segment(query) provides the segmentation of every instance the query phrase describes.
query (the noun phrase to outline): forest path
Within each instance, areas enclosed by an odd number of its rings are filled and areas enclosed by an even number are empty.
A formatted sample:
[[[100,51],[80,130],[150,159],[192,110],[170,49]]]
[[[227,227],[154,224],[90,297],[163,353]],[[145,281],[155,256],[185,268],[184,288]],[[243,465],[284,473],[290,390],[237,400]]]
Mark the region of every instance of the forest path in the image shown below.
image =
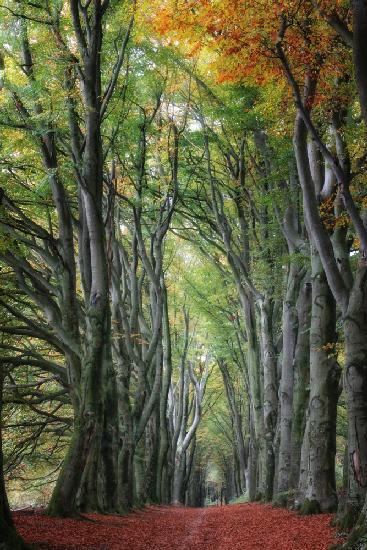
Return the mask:
[[[168,507],[150,507],[124,517],[116,516],[88,515],[92,522],[67,519],[56,519],[38,514],[15,513],[16,524],[27,542],[38,544],[40,549],[55,550],[292,550],[327,550],[331,544],[340,542],[336,535],[336,531],[330,527],[331,515],[322,515],[301,517],[289,511],[259,504],[240,504],[242,505],[214,506],[203,509]]]

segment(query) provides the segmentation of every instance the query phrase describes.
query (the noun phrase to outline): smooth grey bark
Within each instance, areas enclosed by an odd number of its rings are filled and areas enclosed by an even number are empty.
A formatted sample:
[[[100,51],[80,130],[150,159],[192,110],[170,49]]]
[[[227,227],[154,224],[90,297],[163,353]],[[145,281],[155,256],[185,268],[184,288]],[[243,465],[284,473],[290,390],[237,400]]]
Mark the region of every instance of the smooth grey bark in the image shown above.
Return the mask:
[[[194,464],[197,447],[196,432],[190,445],[186,456],[185,473],[183,483],[182,492],[184,496],[184,500],[186,503],[187,495],[187,491],[192,473]]]
[[[266,447],[265,451],[266,457],[264,483],[264,497],[266,501],[271,501],[273,497],[273,488],[275,473],[275,437],[277,421],[278,408],[277,387],[277,361],[274,343],[273,332],[272,305],[269,300],[262,300],[260,304],[260,325],[261,345],[263,368],[263,386],[264,384],[263,397],[264,431],[265,443]]]
[[[289,439],[291,444],[291,452],[287,451],[286,459],[290,464],[290,472],[284,471],[285,483],[291,491],[297,486],[299,474],[301,448],[303,436],[305,411],[307,405],[308,395],[309,361],[309,328],[311,304],[311,286],[307,269],[308,257],[309,253],[299,199],[298,183],[295,164],[291,163],[289,167],[289,175],[288,179],[279,183],[278,188],[284,194],[285,202],[283,211],[275,204],[274,211],[284,238],[290,258],[290,263],[288,267],[288,278],[297,277],[290,288],[287,281],[287,285],[293,297],[289,308],[283,303],[282,336],[278,346],[278,362],[277,366],[278,376],[281,380],[283,367],[289,372],[290,377],[289,381],[292,388],[292,374],[290,370],[291,361],[293,368],[292,415],[291,430],[287,427],[286,432],[287,446],[289,450]],[[282,435],[282,409],[284,405],[280,396],[279,405],[278,420],[276,430],[276,474],[274,494],[278,496],[278,490],[280,478],[279,469],[284,467],[279,451],[282,447],[281,439]],[[286,504],[286,495],[282,494],[277,497],[278,503]],[[288,403],[285,407],[289,423],[290,408]],[[289,323],[292,329],[289,333]],[[281,383],[279,390],[281,395]]]
[[[190,317],[186,308],[183,308],[184,325],[184,336],[180,362],[179,379],[176,388],[170,387],[170,404],[168,414],[171,425],[171,434],[172,438],[171,445],[171,457],[168,465],[169,469],[168,475],[168,479],[173,488],[173,482],[176,463],[177,448],[179,439],[184,429],[186,429],[185,411],[187,410],[187,396],[188,382],[186,368],[186,363],[189,346],[190,330]]]
[[[259,314],[259,328],[260,350],[262,365],[264,430],[265,446],[264,494],[265,501],[271,501],[274,493],[275,463],[275,440],[278,415],[278,387],[277,364],[274,336],[274,320],[276,319],[274,298],[269,298],[273,293],[273,282],[269,280],[262,297],[257,299]],[[260,160],[258,168],[259,174],[262,179],[263,191],[266,195],[269,191],[269,181],[272,175],[272,152],[267,141],[267,137],[265,131],[255,130],[254,135],[254,143],[260,155]],[[259,218],[259,227],[262,241],[266,244],[270,236],[269,229],[269,206],[265,204],[260,207]],[[265,246],[264,253],[266,262],[270,267],[274,267],[274,262],[271,253]]]
[[[177,196],[178,144],[179,135],[177,129],[173,128],[173,140],[171,186],[163,198],[149,236],[145,238],[143,206],[147,183],[145,179],[148,131],[161,104],[158,97],[152,116],[142,118],[136,159],[131,169],[136,181],[137,204],[133,206],[133,226],[130,240],[120,234],[120,221],[122,210],[116,199],[114,185],[116,163],[112,163],[109,200],[112,224],[108,239],[112,246],[112,266],[111,289],[114,339],[113,339],[114,359],[117,369],[120,429],[119,438],[119,477],[121,484],[118,493],[120,508],[125,509],[133,505],[133,480],[135,450],[143,438],[147,455],[146,469],[142,471],[138,460],[140,487],[145,485],[145,493],[151,501],[160,500],[159,492],[163,470],[165,466],[168,448],[161,453],[161,447],[165,445],[163,430],[166,425],[167,394],[171,376],[167,298],[163,270],[163,244],[173,213]],[[154,430],[151,421],[153,416],[158,430],[154,437],[148,436]],[[134,396],[130,387],[132,372],[135,376]],[[145,312],[143,306],[144,299],[149,305]],[[144,500],[142,488],[139,498]],[[141,339],[136,338],[137,333],[141,335]]]
[[[250,431],[248,459],[248,488],[249,500],[252,502],[256,500],[259,496],[257,491],[258,489],[258,450],[256,446],[256,437],[253,422],[251,406],[249,404],[249,431]]]
[[[80,55],[80,64],[76,70],[82,82],[81,91],[85,117],[85,140],[82,147],[82,136],[72,99],[67,100],[70,129],[70,141],[78,191],[80,232],[80,268],[84,295],[85,315],[82,315],[76,291],[76,268],[74,248],[73,219],[66,191],[60,179],[55,130],[50,123],[39,138],[42,160],[49,179],[57,215],[57,239],[39,227],[36,237],[45,243],[44,250],[35,240],[30,248],[41,255],[58,283],[54,286],[33,269],[27,260],[10,256],[8,260],[16,271],[20,288],[39,306],[55,335],[57,345],[64,353],[72,402],[74,407],[75,429],[49,508],[51,514],[72,515],[78,506],[96,509],[113,508],[115,498],[114,461],[111,453],[116,437],[116,417],[114,377],[110,346],[110,317],[108,299],[107,259],[103,218],[103,162],[100,113],[101,85],[100,55],[102,38],[101,22],[104,14],[100,2],[96,2],[93,20],[88,33],[84,34],[80,17],[89,17],[88,10],[82,11],[77,3],[69,2]],[[21,47],[24,70],[31,83],[35,83],[30,45],[24,28]],[[52,25],[58,47],[67,51],[56,17]],[[66,89],[71,93],[73,85],[73,67],[66,69]],[[19,97],[19,104],[24,115],[31,121],[32,116]],[[36,99],[32,108],[37,115],[42,114],[42,106]],[[23,216],[30,228],[38,225]],[[50,250],[48,242],[53,243]]]
[[[247,345],[247,362],[251,412],[253,427],[252,438],[252,447],[257,457],[258,463],[256,470],[257,490],[258,495],[265,495],[267,483],[267,462],[263,408],[263,394],[261,352],[261,340],[259,336],[257,322],[258,304],[264,297],[255,287],[251,278],[250,250],[248,220],[245,213],[244,204],[248,199],[246,193],[245,138],[240,139],[239,151],[234,155],[230,145],[228,151],[223,157],[224,164],[228,166],[229,177],[233,180],[235,190],[231,197],[236,210],[239,229],[238,235],[235,234],[225,212],[223,192],[218,185],[214,165],[212,161],[210,143],[207,126],[204,119],[200,114],[204,137],[205,158],[210,187],[210,202],[214,217],[214,221],[217,233],[223,244],[220,248],[227,256],[228,262],[233,275],[241,306],[241,312],[244,320]],[[250,474],[254,471],[251,467]]]
[[[298,329],[297,340],[294,359],[294,393],[293,406],[292,439],[291,464],[290,485],[291,489],[297,489],[299,482],[301,459],[301,450],[304,437],[306,421],[306,414],[309,398],[310,358],[310,334],[311,312],[311,285],[310,274],[308,271],[301,283],[301,287],[296,306],[298,318]]]
[[[145,464],[145,503],[155,503],[159,502],[157,495],[157,473],[160,442],[159,433],[160,435],[160,426],[159,401],[156,407],[150,417],[146,427]]]
[[[247,350],[246,359],[248,378],[251,415],[250,414],[252,428],[251,435],[251,445],[252,459],[257,462],[256,469],[250,464],[249,473],[249,477],[254,476],[249,481],[251,488],[256,484],[255,494],[257,498],[265,494],[266,486],[266,443],[264,435],[263,388],[261,377],[261,369],[260,346],[258,339],[258,335],[256,315],[256,307],[253,295],[246,293],[243,287],[239,282],[240,278],[238,271],[234,269],[236,283],[240,297],[242,308],[243,317],[245,322],[245,329],[247,344]],[[253,489],[251,493],[253,496]]]
[[[107,267],[108,263],[107,259],[102,197],[103,193],[103,158],[100,111],[101,107],[101,86],[100,53],[102,42],[102,17],[101,4],[97,5],[91,31],[86,39],[81,29],[80,19],[81,15],[80,8],[75,2],[70,2],[74,28],[83,65],[82,97],[85,114],[85,144],[80,173],[81,188],[79,208],[83,213],[88,235],[89,247],[87,251],[90,268],[90,285],[85,324],[86,329],[81,388],[84,398],[76,419],[77,429],[72,438],[81,440],[74,445],[83,448],[79,460],[84,462],[82,475],[79,484],[71,485],[78,494],[62,495],[70,484],[65,482],[71,467],[66,459],[49,507],[49,514],[65,514],[65,500],[78,501],[78,506],[85,510],[103,510],[105,488],[101,492],[101,485],[107,484],[106,475],[110,470],[110,465],[105,464],[106,455],[102,451],[110,436],[108,432],[103,433],[103,429],[106,424],[114,421],[105,417],[106,396],[101,390],[113,371],[112,364],[110,333],[109,289]]]
[[[71,92],[68,102],[69,123],[75,175],[79,190],[79,264],[84,294],[86,315],[84,322],[85,335],[83,344],[81,390],[83,401],[76,415],[75,452],[68,454],[85,464],[78,489],[78,483],[71,484],[77,492],[77,499],[72,494],[72,500],[77,500],[79,509],[108,511],[125,509],[125,501],[130,502],[131,482],[126,482],[126,472],[130,478],[132,461],[131,448],[127,453],[125,432],[132,432],[127,414],[127,427],[121,424],[121,406],[124,414],[129,411],[126,405],[126,366],[122,365],[127,359],[121,349],[116,371],[113,365],[113,359],[116,355],[116,347],[112,352],[111,331],[111,314],[109,300],[109,251],[107,247],[104,223],[103,184],[103,168],[104,158],[101,131],[102,119],[115,88],[132,26],[133,16],[130,22],[112,76],[104,94],[101,88],[101,75],[102,21],[107,8],[98,1],[93,8],[82,9],[78,3],[71,1],[70,6],[74,31],[78,46],[81,63],[76,72],[81,83],[82,102],[84,110],[84,133],[79,127],[79,119],[72,97],[73,77],[67,74],[66,89]],[[50,506],[50,513],[65,513],[56,502],[58,492],[65,490],[58,485],[66,482],[61,479],[57,485]],[[61,48],[66,48],[59,29],[55,28],[55,36]],[[117,442],[124,441],[122,454]],[[66,459],[64,468],[70,471],[70,465]],[[123,396],[118,404],[118,392]],[[81,444],[84,452],[79,454]],[[120,495],[128,492],[128,497]],[[116,309],[116,303],[111,306]]]
[[[133,480],[134,484],[134,504],[139,506],[143,506],[145,502],[145,441],[143,437],[135,449],[134,456],[134,476]]]
[[[171,338],[168,311],[168,303],[167,290],[163,282],[164,311],[163,320],[163,370],[162,385],[160,399],[160,442],[157,466],[157,483],[156,490],[158,501],[167,505],[170,501],[170,493],[169,466],[168,462],[169,458],[170,436],[169,421],[167,413],[168,409],[168,397],[172,374],[172,361]]]
[[[242,423],[242,419],[235,397],[235,392],[228,368],[224,361],[220,360],[218,362],[221,371],[229,408],[232,416],[235,439],[235,451],[237,456],[239,468],[239,480],[240,490],[244,491],[247,489],[246,482],[246,474],[248,467],[248,458],[245,446]]]
[[[307,426],[302,453],[302,465],[301,480],[298,497],[303,506],[304,512],[321,512],[334,511],[337,506],[335,471],[337,402],[339,395],[339,380],[341,370],[336,359],[334,347],[336,340],[336,306],[331,292],[317,251],[312,247],[311,257],[312,271],[312,306],[310,332],[310,392],[307,416]]]
[[[43,126],[41,136],[38,128],[34,133],[49,181],[56,212],[56,237],[30,219],[15,205],[11,207],[15,215],[20,215],[30,231],[35,230],[35,237],[30,243],[29,250],[41,256],[47,267],[44,271],[35,269],[27,259],[9,255],[5,260],[16,271],[19,286],[39,308],[48,324],[41,334],[65,356],[67,381],[74,409],[75,429],[49,508],[49,513],[57,515],[74,515],[78,508],[107,511],[117,509],[117,444],[119,430],[123,434],[124,427],[118,425],[117,393],[124,384],[116,386],[116,373],[112,363],[111,340],[111,315],[109,303],[109,258],[105,236],[103,192],[103,170],[104,156],[101,132],[102,119],[116,86],[133,23],[132,16],[106,91],[102,92],[101,77],[102,22],[108,7],[99,0],[84,7],[72,0],[70,6],[74,34],[78,48],[78,62],[68,49],[57,15],[51,16],[49,23],[57,46],[71,65],[65,67],[65,86],[69,133],[69,151],[74,170],[79,213],[78,221],[71,208],[59,165],[57,141],[58,133],[53,121]],[[22,32],[21,43],[22,69],[36,90],[37,86],[31,49],[23,19],[21,23]],[[43,114],[42,105],[35,94],[34,104],[27,108],[20,97],[16,98],[21,112],[29,120],[30,128],[34,130],[32,116]],[[79,236],[79,272],[83,291],[83,304],[76,289],[75,225]],[[82,100],[83,116],[77,111],[75,100],[76,79],[79,79]],[[39,326],[27,320],[27,325],[37,331]],[[79,124],[83,119],[83,130]],[[54,368],[51,362],[48,368]]]
[[[322,224],[319,213],[310,170],[307,149],[307,129],[304,119],[304,115],[298,114],[294,138],[294,144],[300,181],[303,190],[305,213],[310,233],[320,256],[330,287],[342,313],[344,324],[344,328],[346,355],[344,380],[348,407],[348,444],[349,460],[348,493],[347,497],[343,503],[344,510],[340,510],[341,515],[356,517],[363,504],[366,492],[365,483],[367,468],[367,444],[365,436],[367,423],[367,404],[364,397],[367,385],[367,321],[364,314],[366,309],[367,279],[367,270],[365,261],[361,258],[354,274],[354,279],[351,285],[343,270],[339,271],[337,262],[338,256],[334,255],[332,244]]]
[[[200,379],[196,377],[193,366],[189,360],[188,365],[188,371],[189,379],[187,376],[186,390],[184,394],[185,403],[184,406],[186,410],[181,417],[181,422],[180,431],[175,454],[175,463],[172,491],[172,503],[175,504],[183,503],[183,493],[187,460],[187,451],[194,441],[196,433],[202,414],[202,404],[209,374],[208,365],[208,358],[206,358],[204,370]],[[190,380],[194,389],[193,406],[193,414],[190,426],[187,429],[188,420],[187,409],[189,393],[188,394],[189,384]]]
[[[54,331],[57,341],[57,345],[61,348],[65,355],[72,400],[76,417],[80,413],[81,349],[79,334],[78,313],[76,294],[76,269],[74,255],[72,221],[67,196],[57,173],[58,168],[54,129],[50,126],[40,138],[40,150],[44,165],[49,177],[53,200],[56,208],[57,216],[58,242],[46,231],[37,230],[37,237],[46,243],[50,239],[54,243],[52,247],[53,257],[48,252],[48,247],[45,243],[45,250],[34,242],[32,248],[39,252],[53,272],[60,290],[54,288],[39,274],[34,270],[26,259],[10,255],[5,259],[16,271],[19,285],[24,291],[38,306],[43,313],[48,323]],[[75,495],[80,477],[80,466],[75,465],[77,460],[82,461],[86,454],[73,441],[67,458],[76,466],[68,475],[64,472],[62,479],[66,477],[73,478],[66,486],[71,493],[63,507],[66,514],[70,506],[70,512],[74,512],[75,502]],[[26,67],[25,73],[33,85],[35,81],[32,59],[26,29],[23,29],[22,40],[22,57]],[[30,227],[36,228],[37,224],[26,218],[15,205],[11,208],[19,213]],[[35,113],[41,114],[42,106],[36,101],[33,107]],[[82,422],[78,420],[77,432],[81,435],[83,431]],[[25,116],[32,117],[19,98]]]
[[[111,227],[112,251],[111,288],[112,340],[112,351],[116,374],[116,389],[118,396],[118,441],[115,453],[117,457],[117,510],[123,512],[127,510],[133,505],[134,495],[134,470],[133,465],[135,448],[134,443],[132,410],[130,397],[131,361],[127,351],[125,341],[121,336],[124,331],[124,325],[122,319],[124,308],[120,286],[123,279],[122,265],[119,246],[115,233],[115,227]]]
[[[294,378],[294,357],[297,340],[298,322],[298,317],[296,307],[301,281],[304,275],[304,269],[292,262],[291,263],[288,270],[286,291],[283,304],[283,323],[282,321],[283,335],[282,366],[279,393],[280,409],[279,430],[280,440],[279,444],[277,498],[283,501],[290,487],[291,462],[292,452],[292,438],[293,404]]]
[[[365,436],[367,428],[367,405],[365,397],[367,389],[367,320],[365,314],[367,306],[367,269],[363,264],[358,267],[349,299],[348,307],[344,317],[345,351],[345,361],[344,384],[347,397],[348,423],[348,451],[349,455],[348,498],[346,505],[346,512],[360,509],[363,505],[366,492],[367,474],[367,440]]]
[[[247,358],[249,385],[251,397],[250,401],[252,424],[253,429],[252,434],[252,449],[256,456],[257,465],[256,468],[256,499],[265,494],[266,480],[266,445],[264,437],[264,421],[262,395],[261,366],[259,345],[257,338],[255,306],[253,300],[243,296],[243,302],[247,341]],[[252,469],[248,472],[251,476]]]
[[[134,232],[137,250],[149,282],[150,326],[147,331],[147,324],[140,311],[136,313],[138,323],[139,333],[149,335],[149,344],[141,346],[141,350],[134,350],[136,343],[131,340],[131,336],[127,338],[129,352],[132,360],[136,365],[138,379],[133,408],[134,426],[134,439],[136,445],[143,435],[150,416],[158,403],[162,383],[163,355],[162,339],[165,305],[163,271],[163,242],[169,227],[174,211],[178,193],[178,167],[179,133],[176,125],[172,126],[172,140],[170,186],[163,197],[156,219],[150,234],[149,251],[143,236],[142,217],[142,207],[145,182],[147,135],[147,130],[157,114],[161,100],[159,95],[152,117],[148,118],[144,114],[139,142],[139,153],[137,161],[134,165],[137,169],[136,194],[136,202],[133,206]],[[135,284],[136,272],[131,281]],[[148,372],[150,380],[148,385]]]

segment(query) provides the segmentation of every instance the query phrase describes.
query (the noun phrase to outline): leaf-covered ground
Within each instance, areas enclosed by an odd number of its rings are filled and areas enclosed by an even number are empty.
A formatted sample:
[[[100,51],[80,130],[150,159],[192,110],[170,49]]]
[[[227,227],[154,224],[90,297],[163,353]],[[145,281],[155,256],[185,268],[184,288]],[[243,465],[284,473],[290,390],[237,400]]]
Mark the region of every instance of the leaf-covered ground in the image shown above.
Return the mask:
[[[124,517],[114,516],[88,515],[85,520],[55,519],[39,514],[25,513],[15,513],[16,524],[27,542],[34,543],[45,549],[61,550],[207,550],[327,550],[331,544],[340,542],[334,529],[330,527],[331,515],[324,515],[301,517],[289,511],[258,504],[243,504],[237,505],[199,509],[158,507],[151,507]]]

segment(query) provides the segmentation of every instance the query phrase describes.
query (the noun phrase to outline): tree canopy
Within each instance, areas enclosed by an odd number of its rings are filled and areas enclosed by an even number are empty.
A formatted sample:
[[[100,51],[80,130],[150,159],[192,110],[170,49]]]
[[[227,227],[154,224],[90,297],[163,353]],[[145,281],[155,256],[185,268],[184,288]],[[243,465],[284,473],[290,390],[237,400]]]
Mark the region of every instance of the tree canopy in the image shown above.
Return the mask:
[[[4,478],[12,504],[43,503],[51,516],[76,517],[83,512],[124,513],[144,503],[203,505],[221,492],[226,502],[244,498],[294,507],[302,513],[335,512],[339,526],[353,529],[347,549],[366,534],[367,425],[367,194],[366,190],[367,56],[365,41],[367,10],[365,0],[285,0],[280,2],[224,0],[54,0],[30,1],[4,0],[0,7],[0,334],[0,525],[6,549],[23,546],[12,524]]]

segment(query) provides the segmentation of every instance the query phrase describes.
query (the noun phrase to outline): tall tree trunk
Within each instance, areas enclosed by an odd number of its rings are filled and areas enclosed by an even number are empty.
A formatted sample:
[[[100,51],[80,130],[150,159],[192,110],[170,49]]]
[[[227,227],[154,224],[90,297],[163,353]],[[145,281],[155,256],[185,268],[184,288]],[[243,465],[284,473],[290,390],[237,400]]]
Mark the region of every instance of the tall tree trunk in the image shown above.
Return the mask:
[[[367,476],[367,402],[366,398],[367,390],[367,268],[361,264],[357,271],[351,292],[347,311],[344,317],[345,355],[344,385],[347,398],[348,422],[348,487],[347,498],[343,504],[344,509],[339,511],[342,515],[342,523],[347,527],[352,525],[364,503],[363,517],[367,506],[364,502],[366,496]],[[360,529],[364,520],[359,521]]]
[[[185,468],[186,454],[184,453],[178,452],[176,453],[175,464],[173,481],[172,494],[172,503],[176,505],[183,503],[183,488],[185,473]]]
[[[311,261],[312,265],[312,306],[310,336],[310,392],[304,453],[307,458],[302,463],[307,465],[307,471],[302,473],[304,487],[300,487],[302,494],[298,496],[303,503],[302,510],[306,513],[316,513],[336,510],[337,504],[336,486],[335,475],[336,427],[337,404],[339,393],[339,387],[340,369],[336,360],[334,346],[336,339],[336,307],[317,251],[312,247]]]
[[[146,498],[145,491],[145,471],[146,473],[145,464],[145,439],[142,437],[139,443],[136,448],[134,455],[134,503],[139,506],[144,506]]]
[[[79,509],[85,511],[111,511],[117,504],[105,501],[111,487],[117,484],[115,461],[111,463],[113,459],[106,451],[107,447],[111,451],[113,447],[113,435],[116,429],[117,415],[116,393],[110,389],[114,386],[115,372],[112,365],[110,316],[108,304],[103,303],[93,311],[93,319],[90,332],[87,339],[88,352],[83,375],[83,394],[86,396],[82,414],[89,428],[89,445],[88,454],[80,484],[77,500]],[[104,509],[105,504],[108,508]]]
[[[257,496],[257,480],[258,476],[257,463],[258,455],[257,448],[256,444],[257,444],[256,438],[255,431],[253,424],[251,405],[249,405],[249,425],[250,431],[248,459],[248,489],[249,499],[251,502],[256,500]]]
[[[297,338],[298,320],[296,305],[303,273],[303,269],[291,262],[289,269],[287,280],[287,285],[283,308],[283,348],[282,365],[280,387],[280,437],[279,452],[278,475],[277,500],[280,504],[286,504],[287,498],[287,493],[290,487],[291,460],[292,452],[292,443],[291,439],[292,433],[293,405],[294,375],[294,357]]]
[[[175,455],[175,465],[173,481],[172,498],[173,504],[184,503],[184,499],[185,487],[188,480],[186,474],[191,469],[194,449],[196,432],[202,415],[202,405],[209,373],[208,368],[208,361],[206,358],[204,371],[202,371],[200,381],[196,376],[191,363],[188,364],[190,380],[194,388],[194,392],[192,406],[192,420],[189,428],[187,428],[189,413],[189,380],[185,386],[184,397],[184,413],[182,417],[180,434]],[[192,454],[188,456],[188,452],[190,445]]]
[[[264,420],[264,430],[266,450],[264,499],[267,501],[271,501],[273,497],[273,487],[275,472],[275,435],[276,431],[278,406],[277,391],[277,362],[274,343],[272,325],[272,306],[270,302],[263,300],[260,306],[260,322],[262,358],[264,369],[264,402],[263,406]]]
[[[252,425],[251,444],[252,460],[257,460],[256,473],[255,478],[257,483],[257,487],[254,497],[252,489],[251,492],[255,499],[264,496],[266,484],[266,446],[264,438],[264,427],[263,402],[261,376],[261,367],[260,354],[256,322],[255,306],[253,296],[247,296],[242,290],[241,295],[241,300],[245,322],[245,327],[247,339],[247,355],[248,373],[250,393],[251,425]],[[253,463],[250,470],[252,476],[254,473]]]
[[[154,503],[158,502],[156,488],[157,490],[157,474],[158,458],[160,443],[160,437],[159,439],[160,430],[159,421],[160,423],[159,404],[154,410],[147,424],[146,431],[146,473],[145,482],[146,486],[145,490],[146,496],[146,501],[149,503]]]
[[[75,513],[75,505],[84,510],[103,510],[106,503],[105,496],[116,481],[110,477],[116,473],[111,467],[111,458],[104,452],[108,446],[112,445],[113,434],[117,420],[117,408],[108,403],[111,393],[106,394],[105,384],[114,373],[112,366],[111,317],[109,302],[108,262],[103,215],[103,154],[100,111],[101,107],[101,81],[100,58],[102,39],[102,14],[100,2],[97,1],[92,26],[88,35],[88,47],[79,46],[83,64],[83,78],[82,93],[85,116],[85,142],[82,160],[81,175],[82,182],[80,196],[79,212],[88,232],[88,262],[83,262],[90,267],[88,297],[86,304],[85,332],[81,365],[82,369],[80,393],[83,397],[75,421],[75,430],[70,449],[50,503],[49,513],[62,515]],[[80,6],[72,1],[71,5],[76,36],[80,35],[78,23],[80,15]],[[76,465],[74,473],[69,471]],[[113,411],[113,417],[106,416]]]
[[[345,346],[346,352],[344,382],[347,398],[348,420],[348,448],[349,458],[348,491],[346,498],[342,500],[343,509],[339,510],[340,523],[344,526],[352,526],[363,505],[366,492],[367,452],[367,440],[365,436],[367,429],[367,402],[365,398],[367,387],[367,323],[366,314],[367,306],[366,277],[367,269],[365,260],[361,255],[360,262],[354,274],[354,282],[350,283],[349,277],[345,277],[343,271],[339,271],[339,256],[335,254],[331,241],[321,221],[314,185],[311,176],[307,150],[307,128],[303,119],[304,114],[299,112],[296,121],[294,139],[294,145],[299,177],[303,192],[305,215],[311,236],[321,258],[327,277],[329,285],[342,312],[344,324]]]
[[[301,458],[301,449],[304,436],[306,421],[306,414],[309,398],[310,356],[310,334],[311,312],[311,288],[310,273],[307,273],[301,284],[300,293],[297,302],[298,328],[297,341],[294,360],[294,394],[293,407],[292,440],[291,471],[290,484],[291,489],[297,489],[299,481]]]
[[[169,422],[167,417],[168,397],[172,373],[171,341],[171,337],[169,324],[167,290],[162,280],[163,298],[163,305],[164,309],[163,318],[163,372],[159,414],[160,414],[160,442],[157,467],[157,485],[156,490],[158,501],[164,504],[168,504],[171,498],[170,491],[170,482],[168,473],[169,467],[168,463],[169,453]]]
[[[93,437],[94,427],[93,422],[88,422],[88,418],[85,419],[82,415],[78,415],[74,420],[73,432],[67,453],[65,458],[48,506],[47,513],[52,516],[71,517],[77,515],[77,498],[84,469],[92,446],[91,443]]]
[[[117,469],[117,509],[120,513],[124,513],[132,507],[134,502],[134,451],[135,453],[133,430],[133,425],[129,395],[129,387],[128,376],[126,373],[126,367],[125,362],[122,356],[123,366],[117,366],[118,370],[117,378],[118,404],[118,419],[119,423],[118,434]]]
[[[227,365],[223,361],[219,361],[219,366],[221,371],[229,408],[232,416],[235,439],[235,452],[237,456],[239,468],[240,487],[242,490],[246,490],[246,473],[248,466],[248,459],[244,441],[242,422],[242,418],[235,398],[235,394],[233,384],[231,380]]]

